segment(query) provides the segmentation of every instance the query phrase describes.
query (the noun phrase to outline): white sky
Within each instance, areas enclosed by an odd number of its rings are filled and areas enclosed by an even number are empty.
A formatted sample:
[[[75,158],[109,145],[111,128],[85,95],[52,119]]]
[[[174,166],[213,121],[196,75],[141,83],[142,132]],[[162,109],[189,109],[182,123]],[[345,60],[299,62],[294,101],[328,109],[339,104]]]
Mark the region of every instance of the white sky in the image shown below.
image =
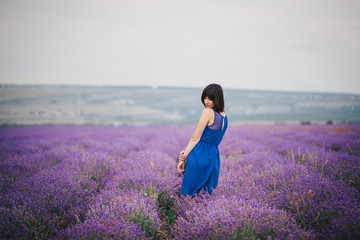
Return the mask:
[[[0,83],[35,84],[145,85],[201,87],[213,82],[219,83],[225,88],[304,91],[360,93],[360,0],[216,0],[162,0],[96,0],[57,0],[0,0]]]

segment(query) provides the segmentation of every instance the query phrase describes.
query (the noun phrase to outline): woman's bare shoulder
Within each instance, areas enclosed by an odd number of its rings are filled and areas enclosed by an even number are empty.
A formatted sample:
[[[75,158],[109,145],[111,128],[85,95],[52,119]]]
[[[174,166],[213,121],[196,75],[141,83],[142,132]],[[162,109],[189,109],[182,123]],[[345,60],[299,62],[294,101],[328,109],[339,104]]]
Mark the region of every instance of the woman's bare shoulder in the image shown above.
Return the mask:
[[[202,112],[204,114],[209,115],[213,113],[213,110],[210,108],[204,108]]]

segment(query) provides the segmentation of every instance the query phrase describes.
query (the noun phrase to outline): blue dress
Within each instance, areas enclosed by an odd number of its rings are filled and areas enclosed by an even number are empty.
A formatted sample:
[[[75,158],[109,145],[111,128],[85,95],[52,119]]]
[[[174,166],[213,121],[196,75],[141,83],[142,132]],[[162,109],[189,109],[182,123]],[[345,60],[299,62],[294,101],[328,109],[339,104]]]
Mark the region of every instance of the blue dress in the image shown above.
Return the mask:
[[[220,159],[218,146],[220,143],[228,126],[227,116],[224,117],[213,109],[215,114],[214,121],[211,126],[206,126],[199,142],[190,153],[187,158],[185,168],[181,189],[181,194],[186,196],[187,195],[193,196],[200,191],[207,192],[211,194],[213,189],[217,188],[220,168]]]

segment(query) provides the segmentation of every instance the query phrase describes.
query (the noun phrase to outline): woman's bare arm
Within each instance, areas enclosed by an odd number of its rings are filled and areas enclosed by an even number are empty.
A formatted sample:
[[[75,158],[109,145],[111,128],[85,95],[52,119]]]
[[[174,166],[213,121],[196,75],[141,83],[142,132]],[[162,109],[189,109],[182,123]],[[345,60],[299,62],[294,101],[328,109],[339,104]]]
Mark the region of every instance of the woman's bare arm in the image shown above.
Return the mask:
[[[200,139],[205,128],[209,123],[209,122],[212,118],[213,110],[210,108],[205,108],[203,111],[197,126],[194,133],[189,141],[189,142],[185,150],[184,151],[183,156],[187,157],[200,140]]]
[[[209,122],[212,118],[212,109],[206,107],[203,111],[198,124],[193,135],[192,136],[185,150],[180,153],[179,160],[180,160],[178,164],[177,169],[180,173],[184,173],[185,169],[185,161],[189,153],[190,153],[200,140],[200,139],[205,128],[209,123]]]

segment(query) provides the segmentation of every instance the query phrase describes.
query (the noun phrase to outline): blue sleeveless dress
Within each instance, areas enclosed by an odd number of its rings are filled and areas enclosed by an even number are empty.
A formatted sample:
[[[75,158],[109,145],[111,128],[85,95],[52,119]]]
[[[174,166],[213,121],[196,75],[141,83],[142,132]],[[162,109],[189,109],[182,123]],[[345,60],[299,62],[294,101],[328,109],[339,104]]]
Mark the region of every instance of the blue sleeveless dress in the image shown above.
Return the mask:
[[[199,142],[190,153],[187,158],[185,168],[181,189],[181,194],[186,196],[187,195],[193,196],[200,191],[207,192],[211,194],[213,189],[217,188],[220,168],[220,158],[218,146],[222,139],[227,128],[228,123],[227,118],[218,113],[213,109],[215,114],[214,121],[211,126],[206,126]]]

